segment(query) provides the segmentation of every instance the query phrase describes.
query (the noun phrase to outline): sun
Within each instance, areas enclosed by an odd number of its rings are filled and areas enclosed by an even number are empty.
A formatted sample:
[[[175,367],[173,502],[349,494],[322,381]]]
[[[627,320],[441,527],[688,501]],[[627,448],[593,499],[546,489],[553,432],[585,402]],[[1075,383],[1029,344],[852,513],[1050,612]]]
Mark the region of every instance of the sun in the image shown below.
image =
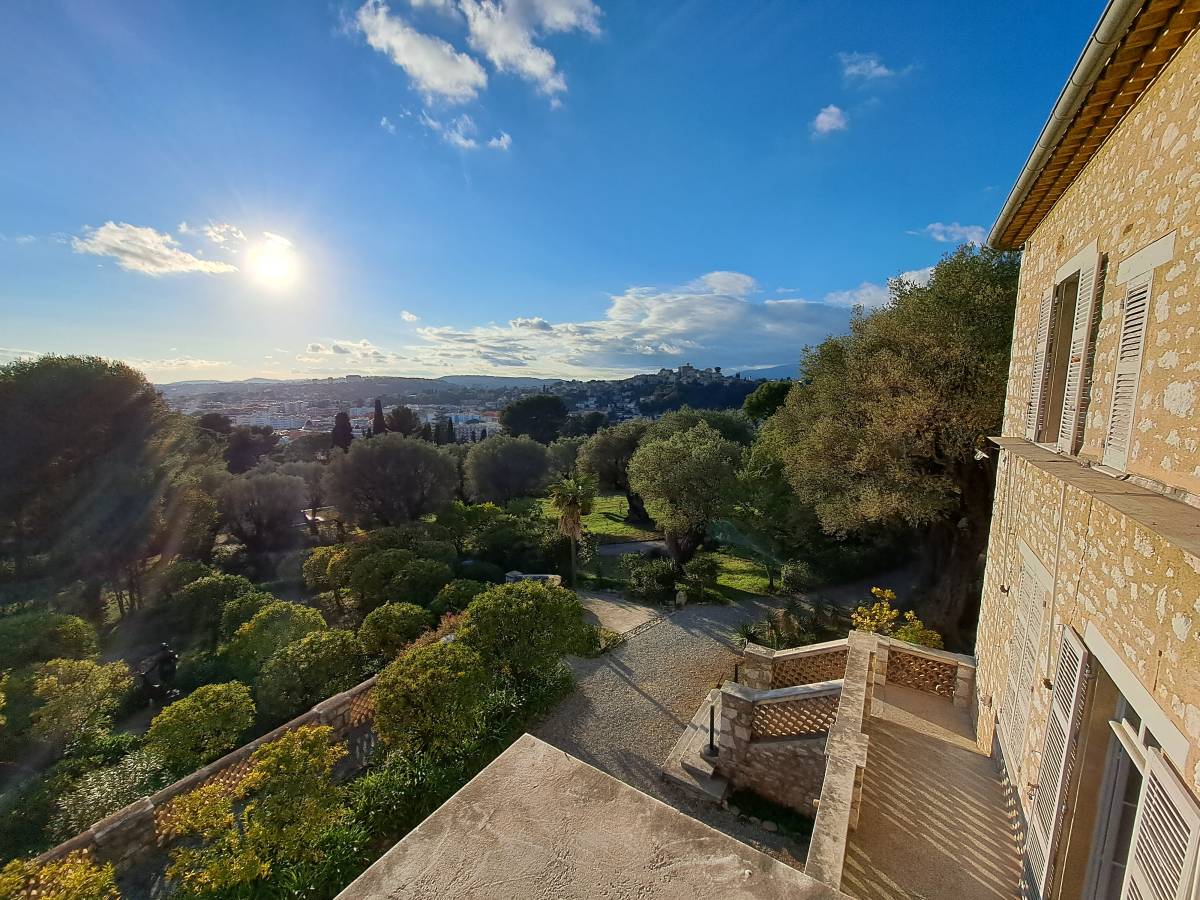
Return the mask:
[[[263,241],[249,251],[247,259],[249,274],[262,286],[273,289],[283,289],[292,285],[296,280],[299,273],[299,261],[290,241],[279,235],[265,232]]]

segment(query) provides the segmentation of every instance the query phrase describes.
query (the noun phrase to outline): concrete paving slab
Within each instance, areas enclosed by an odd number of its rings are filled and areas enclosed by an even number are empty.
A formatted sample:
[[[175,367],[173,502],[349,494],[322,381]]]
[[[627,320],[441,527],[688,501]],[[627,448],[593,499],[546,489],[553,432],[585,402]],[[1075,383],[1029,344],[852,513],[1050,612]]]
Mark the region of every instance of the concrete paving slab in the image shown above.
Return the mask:
[[[585,619],[619,634],[624,634],[660,617],[667,611],[661,608],[649,606],[631,601],[619,595],[593,591],[579,591],[578,596],[585,610]]]

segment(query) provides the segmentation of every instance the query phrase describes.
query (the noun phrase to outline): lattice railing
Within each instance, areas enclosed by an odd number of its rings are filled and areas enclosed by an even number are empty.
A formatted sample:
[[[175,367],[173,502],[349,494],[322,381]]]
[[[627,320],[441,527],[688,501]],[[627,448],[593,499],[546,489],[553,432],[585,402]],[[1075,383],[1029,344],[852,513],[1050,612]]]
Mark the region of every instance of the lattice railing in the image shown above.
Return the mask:
[[[847,653],[846,647],[842,646],[816,653],[791,657],[782,657],[777,653],[773,661],[770,685],[771,689],[810,684],[840,679],[844,676]]]
[[[833,692],[814,696],[768,702],[755,703],[752,730],[753,739],[774,738],[804,738],[821,736],[828,732],[837,715],[840,692]]]
[[[894,643],[889,649],[887,661],[886,678],[887,682],[906,686],[953,700],[958,680],[958,665],[954,662],[936,659],[904,650]]]

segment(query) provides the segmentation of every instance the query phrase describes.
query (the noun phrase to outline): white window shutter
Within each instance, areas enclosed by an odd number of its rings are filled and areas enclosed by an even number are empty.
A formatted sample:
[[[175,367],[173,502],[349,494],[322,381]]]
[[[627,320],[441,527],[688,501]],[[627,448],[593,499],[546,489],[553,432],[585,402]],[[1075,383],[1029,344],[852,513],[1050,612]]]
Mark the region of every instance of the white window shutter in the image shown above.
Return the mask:
[[[1126,468],[1136,412],[1136,402],[1150,302],[1152,279],[1148,272],[1129,281],[1122,311],[1122,321],[1114,377],[1110,419],[1105,441],[1104,464],[1122,470]]]
[[[1054,678],[1050,713],[1047,723],[1037,783],[1037,790],[1028,823],[1025,852],[1033,882],[1031,894],[1038,897],[1044,896],[1052,865],[1065,794],[1070,777],[1075,745],[1083,713],[1088,655],[1082,641],[1070,627],[1064,625],[1057,665]]]
[[[1074,456],[1082,434],[1089,386],[1088,352],[1097,299],[1101,292],[1099,257],[1097,253],[1080,270],[1064,389],[1062,413],[1058,441],[1058,450]]]
[[[1156,748],[1148,752],[1121,896],[1122,900],[1191,900],[1195,895],[1197,854],[1200,843],[1200,807]]]
[[[1044,402],[1049,372],[1048,363],[1050,356],[1051,323],[1055,304],[1055,291],[1050,289],[1042,299],[1040,306],[1037,326],[1034,359],[1026,421],[1026,438],[1031,441],[1036,441],[1042,427],[1044,415]]]
[[[1000,737],[1011,782],[1015,784],[1019,782],[1023,760],[1030,696],[1035,675],[1036,661],[1044,611],[1044,589],[1027,561],[1023,560],[1017,588],[1009,655],[1005,696],[999,714]]]

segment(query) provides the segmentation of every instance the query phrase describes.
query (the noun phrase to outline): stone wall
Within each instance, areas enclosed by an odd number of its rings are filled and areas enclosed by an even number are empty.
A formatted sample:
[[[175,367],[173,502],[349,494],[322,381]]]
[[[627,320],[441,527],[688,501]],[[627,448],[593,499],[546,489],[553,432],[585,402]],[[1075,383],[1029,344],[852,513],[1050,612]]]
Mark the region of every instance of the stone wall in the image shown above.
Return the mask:
[[[372,725],[374,710],[373,690],[377,677],[372,677],[351,689],[327,699],[300,716],[155,793],[120,810],[38,857],[39,862],[61,859],[70,853],[81,851],[100,861],[114,863],[118,873],[167,849],[175,838],[169,811],[171,801],[204,785],[219,781],[231,788],[249,771],[250,759],[255,750],[292,730],[308,725],[331,726],[336,740],[346,743],[349,753],[338,772],[345,777],[366,764],[377,741]]]
[[[1127,471],[1197,495],[1200,491],[1200,341],[1196,334],[1200,318],[1200,205],[1196,202],[1200,180],[1200,40],[1193,36],[1127,114],[1027,241],[1023,254],[1003,434],[1023,437],[1033,366],[1040,301],[1053,286],[1057,269],[1094,241],[1108,263],[1096,340],[1094,373],[1080,457],[1100,461],[1109,414],[1124,287],[1115,283],[1120,262],[1155,241],[1175,231],[1174,258],[1154,270],[1144,353]]]
[[[1023,782],[1036,781],[1050,701],[1042,679],[1052,678],[1063,624],[1084,636],[1090,624],[1108,643],[1190,745],[1185,764],[1178,767],[1194,792],[1200,793],[1200,617],[1200,510],[1127,482],[1118,480],[1015,438],[1001,451],[977,642],[979,653],[977,721],[980,750],[990,752],[996,716],[1004,697],[1014,623],[1014,601],[1024,545],[1046,571],[1050,582],[1036,661],[1025,742],[1013,761]],[[1030,804],[1028,791],[1018,791],[1023,806]]]

